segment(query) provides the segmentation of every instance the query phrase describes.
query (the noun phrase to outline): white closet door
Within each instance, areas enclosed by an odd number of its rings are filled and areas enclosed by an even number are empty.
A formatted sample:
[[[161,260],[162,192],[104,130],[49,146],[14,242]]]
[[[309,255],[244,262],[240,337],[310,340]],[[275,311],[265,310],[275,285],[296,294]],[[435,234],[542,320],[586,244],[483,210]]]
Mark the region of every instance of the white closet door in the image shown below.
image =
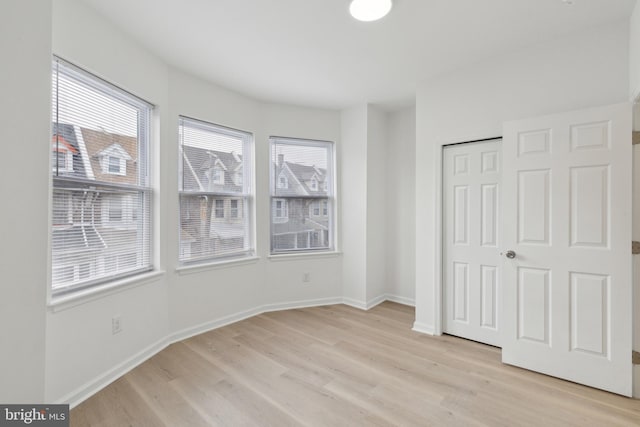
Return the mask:
[[[632,394],[632,273],[631,240],[632,178],[631,105],[624,104],[511,122],[504,124],[503,163],[503,251],[512,250],[516,257],[503,259],[503,362],[628,396]]]
[[[443,245],[443,269],[445,285],[443,332],[500,347],[499,329],[501,321],[499,315],[501,279],[499,249],[500,244],[499,225],[501,158],[499,140],[453,145],[444,148],[443,169],[443,222],[444,226]]]

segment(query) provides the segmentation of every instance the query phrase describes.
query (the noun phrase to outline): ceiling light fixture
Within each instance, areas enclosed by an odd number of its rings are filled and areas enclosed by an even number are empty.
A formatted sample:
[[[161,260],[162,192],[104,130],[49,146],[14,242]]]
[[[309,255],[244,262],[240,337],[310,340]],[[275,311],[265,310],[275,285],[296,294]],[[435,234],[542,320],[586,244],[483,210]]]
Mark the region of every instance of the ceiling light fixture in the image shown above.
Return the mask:
[[[391,9],[392,5],[392,0],[352,0],[349,9],[351,14],[355,19],[368,22],[380,19],[387,15]]]

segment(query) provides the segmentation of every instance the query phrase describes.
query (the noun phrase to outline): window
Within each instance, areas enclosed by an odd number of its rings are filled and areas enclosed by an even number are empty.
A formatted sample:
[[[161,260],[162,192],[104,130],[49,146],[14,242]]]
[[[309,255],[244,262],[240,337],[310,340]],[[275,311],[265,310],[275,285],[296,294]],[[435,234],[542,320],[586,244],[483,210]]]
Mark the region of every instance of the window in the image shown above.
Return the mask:
[[[312,215],[315,216],[320,216],[320,202],[316,201],[312,203]]]
[[[180,208],[180,260],[181,264],[211,261],[226,257],[242,257],[251,255],[254,251],[251,229],[250,209],[253,198],[251,187],[253,136],[248,133],[185,117],[179,117],[179,132],[180,162],[179,168]]]
[[[219,167],[214,167],[213,174],[213,183],[217,185],[224,185],[224,171]]]
[[[108,220],[110,223],[117,222],[123,222],[123,211],[122,200],[118,198],[112,198],[108,203]]]
[[[282,220],[286,220],[288,217],[288,207],[287,200],[281,199],[277,199],[273,201],[273,207],[274,211],[273,215],[275,220],[280,220],[277,222],[282,222]]]
[[[110,156],[108,158],[108,172],[112,174],[120,174],[120,159],[116,157]]]
[[[224,200],[222,199],[216,199],[215,202],[215,218],[224,218]]]
[[[271,137],[271,197],[272,203],[271,226],[271,253],[323,251],[334,250],[334,219],[328,206],[335,202],[331,184],[334,180],[333,171],[333,160],[334,146],[332,142],[303,140],[289,138]]]
[[[52,262],[52,290],[55,295],[95,285],[119,278],[151,270],[151,189],[149,185],[149,128],[152,106],[144,101],[58,58],[54,58],[52,70],[52,105],[54,170],[53,177],[51,256]],[[126,168],[126,160],[137,159],[132,167]],[[127,256],[130,262],[110,262]],[[127,224],[127,227],[114,227],[114,223]],[[108,156],[111,151],[119,155]]]
[[[238,218],[239,215],[237,214],[239,213],[238,208],[238,201],[237,199],[233,199],[231,200],[230,201],[230,217],[233,218]]]

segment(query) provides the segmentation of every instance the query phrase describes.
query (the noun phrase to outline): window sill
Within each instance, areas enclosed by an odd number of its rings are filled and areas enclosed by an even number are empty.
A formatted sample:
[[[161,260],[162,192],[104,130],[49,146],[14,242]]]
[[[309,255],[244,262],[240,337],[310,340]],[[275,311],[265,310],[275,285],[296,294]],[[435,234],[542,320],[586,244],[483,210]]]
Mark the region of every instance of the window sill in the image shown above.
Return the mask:
[[[48,305],[49,310],[55,313],[71,308],[130,289],[150,283],[157,280],[166,273],[163,271],[152,271],[146,273],[118,280],[86,289],[81,290],[57,297],[53,295]]]
[[[322,252],[290,253],[269,255],[268,259],[273,262],[288,261],[303,260],[315,258],[321,259],[324,258],[332,258],[341,256],[343,252],[335,251],[331,251],[329,252]]]
[[[185,275],[192,274],[208,270],[213,270],[227,268],[256,263],[261,259],[257,256],[252,256],[250,257],[216,261],[199,264],[181,266],[176,268],[176,272],[181,275]]]

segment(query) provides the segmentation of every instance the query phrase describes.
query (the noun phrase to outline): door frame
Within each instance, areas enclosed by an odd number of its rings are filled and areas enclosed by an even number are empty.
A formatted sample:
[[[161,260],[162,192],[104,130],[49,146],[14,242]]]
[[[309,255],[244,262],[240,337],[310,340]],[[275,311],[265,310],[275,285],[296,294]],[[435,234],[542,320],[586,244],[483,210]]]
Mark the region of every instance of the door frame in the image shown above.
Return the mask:
[[[444,213],[443,196],[444,175],[444,148],[450,146],[464,144],[469,144],[493,141],[502,140],[502,136],[494,136],[461,141],[459,140],[439,144],[437,148],[436,174],[435,178],[436,188],[436,197],[435,204],[440,207],[436,209],[434,234],[435,238],[435,245],[434,292],[435,309],[433,335],[439,336],[443,334],[444,312],[444,297],[446,284],[444,278],[444,237],[443,239],[444,229],[443,215]],[[499,212],[502,213],[502,203],[499,204]],[[501,310],[501,306],[496,309]]]

